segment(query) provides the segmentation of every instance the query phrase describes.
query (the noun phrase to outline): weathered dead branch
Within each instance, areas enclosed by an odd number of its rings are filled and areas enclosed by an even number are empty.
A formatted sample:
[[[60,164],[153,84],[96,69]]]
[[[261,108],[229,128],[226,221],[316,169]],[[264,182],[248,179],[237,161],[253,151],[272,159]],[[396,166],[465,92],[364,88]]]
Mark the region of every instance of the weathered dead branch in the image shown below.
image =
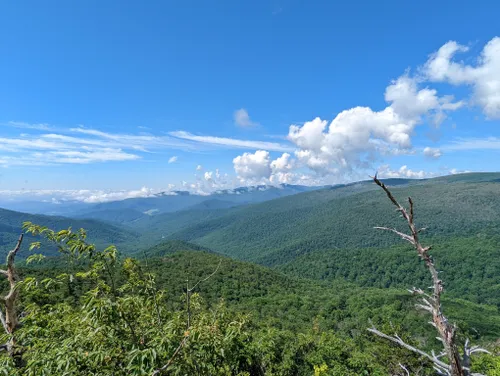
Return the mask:
[[[7,270],[1,270],[0,274],[4,275],[9,280],[9,291],[6,296],[0,297],[0,301],[2,301],[5,309],[5,316],[1,308],[0,311],[0,320],[5,331],[10,337],[7,343],[1,346],[0,348],[8,351],[11,356],[13,356],[16,343],[14,333],[19,324],[17,312],[16,302],[18,295],[18,291],[17,284],[19,280],[15,267],[15,258],[19,250],[20,250],[23,238],[23,234],[21,234],[14,249],[9,252],[7,258]]]
[[[429,354],[419,349],[404,342],[398,335],[390,336],[379,331],[374,327],[367,329],[378,336],[394,342],[403,347],[428,359],[433,363],[435,369],[440,375],[455,376],[471,376],[470,367],[470,355],[476,352],[487,352],[486,350],[476,346],[472,347],[469,346],[469,340],[466,340],[462,356],[458,349],[456,334],[456,326],[450,323],[443,313],[441,305],[441,295],[443,291],[443,283],[439,276],[434,264],[432,257],[429,253],[431,246],[423,246],[420,242],[419,233],[425,229],[418,229],[414,222],[414,204],[410,196],[408,197],[409,209],[404,208],[395,198],[385,184],[375,176],[373,179],[375,183],[383,189],[389,199],[393,204],[406,222],[409,228],[409,234],[401,232],[393,228],[383,227],[376,227],[374,228],[393,232],[406,241],[412,244],[419,256],[424,262],[432,277],[433,286],[431,286],[432,294],[427,294],[423,290],[415,288],[411,289],[410,293],[421,296],[421,303],[416,306],[425,310],[432,315],[432,321],[429,323],[435,327],[439,335],[438,339],[443,343],[444,351],[438,355],[433,352]],[[448,363],[439,359],[444,357],[447,357]]]

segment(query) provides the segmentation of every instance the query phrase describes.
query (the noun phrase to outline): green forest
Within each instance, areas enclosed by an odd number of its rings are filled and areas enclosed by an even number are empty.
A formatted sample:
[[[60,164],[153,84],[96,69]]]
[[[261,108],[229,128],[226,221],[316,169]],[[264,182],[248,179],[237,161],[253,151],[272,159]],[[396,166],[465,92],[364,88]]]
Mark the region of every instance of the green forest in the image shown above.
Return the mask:
[[[499,339],[500,335],[500,220],[498,175],[474,174],[416,182],[377,187],[372,181],[308,192],[237,207],[208,206],[126,222],[122,215],[116,222],[22,214],[5,210],[1,212],[2,249],[6,260],[0,280],[2,318],[0,374],[11,375],[277,375],[436,375],[453,365],[441,354],[440,315],[445,315],[456,352],[470,351],[470,364],[461,359],[462,375],[500,375]],[[405,206],[397,211],[384,189],[391,189],[395,202]],[[426,354],[438,354],[435,360],[407,348],[415,348]],[[21,223],[24,237],[16,248]],[[376,230],[374,226],[386,226],[388,231]],[[427,293],[428,286],[439,289]]]

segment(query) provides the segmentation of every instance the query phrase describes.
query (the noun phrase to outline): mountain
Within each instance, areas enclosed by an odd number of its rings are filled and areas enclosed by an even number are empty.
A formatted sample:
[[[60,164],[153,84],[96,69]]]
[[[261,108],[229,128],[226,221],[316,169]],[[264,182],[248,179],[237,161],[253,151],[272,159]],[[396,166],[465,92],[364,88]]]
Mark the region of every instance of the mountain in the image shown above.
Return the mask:
[[[193,242],[231,257],[274,267],[290,275],[328,281],[344,279],[365,287],[392,287],[425,286],[429,281],[427,272],[414,253],[403,241],[393,234],[374,229],[375,226],[388,226],[404,231],[405,225],[395,212],[384,193],[371,180],[354,184],[338,186],[277,199],[263,203],[221,210],[185,211],[174,213],[169,218],[157,216],[149,234],[158,237],[158,230],[169,228],[164,238]],[[422,242],[433,245],[438,267],[446,271],[448,293],[452,296],[465,298],[474,302],[500,305],[500,278],[496,271],[500,270],[500,209],[500,174],[464,174],[464,175],[422,180],[386,180],[394,195],[403,202],[408,195],[414,199],[416,223],[427,228],[422,234]]]
[[[48,201],[24,200],[4,200],[6,199],[0,201],[0,208],[6,209],[19,212],[34,214],[39,214],[61,216],[65,216],[85,210],[88,210],[91,206],[91,204],[79,201],[72,200],[70,201],[62,201],[52,200]]]
[[[94,242],[100,247],[112,244],[118,245],[123,251],[132,250],[136,245],[137,234],[131,230],[127,230],[108,224],[94,220],[79,220],[62,217],[22,213],[4,209],[0,209],[0,259],[3,259],[9,250],[13,248],[20,233],[23,222],[28,221],[57,230],[66,229],[71,226],[74,230],[81,228],[87,230],[89,242]],[[56,250],[52,247],[44,250],[50,254],[54,254]],[[30,237],[26,237],[25,246],[34,239]]]
[[[214,253],[206,248],[195,244],[178,240],[169,240],[156,245],[146,250],[137,252],[135,256],[140,259],[147,258],[151,258],[164,257],[164,256],[179,252],[184,252],[188,251],[199,252]]]
[[[309,192],[230,210],[218,217],[197,223],[171,235],[171,238],[191,241],[237,258],[273,265],[288,261],[296,255],[323,249],[380,247],[394,244],[394,238],[380,231],[372,230],[376,226],[400,227],[405,224],[394,213],[393,208],[383,192],[372,181],[368,181]],[[500,224],[500,185],[497,180],[500,174],[470,174],[458,177],[431,179],[422,181],[392,180],[387,182],[396,196],[402,199],[411,195],[416,203],[416,219],[423,227],[427,227],[426,236],[435,237],[495,235]]]
[[[262,202],[303,192],[318,189],[318,187],[310,187],[284,184],[279,186],[264,186],[242,187],[234,189],[216,191],[209,195],[203,195],[193,194],[186,191],[177,191],[158,194],[152,197],[134,198],[91,205],[70,215],[76,218],[92,218],[119,224],[131,224],[137,220],[155,215],[194,209],[220,209]]]

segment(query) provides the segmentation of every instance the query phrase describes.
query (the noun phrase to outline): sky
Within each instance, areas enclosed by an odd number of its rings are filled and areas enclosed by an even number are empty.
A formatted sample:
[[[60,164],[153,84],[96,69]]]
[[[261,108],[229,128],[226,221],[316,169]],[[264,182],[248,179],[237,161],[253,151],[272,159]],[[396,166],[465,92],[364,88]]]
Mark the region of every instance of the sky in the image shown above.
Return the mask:
[[[422,178],[468,171],[497,171],[500,152],[500,31],[497,20],[500,4],[490,1],[301,1],[297,0],[213,1],[20,1],[0,3],[0,195],[53,195],[94,200],[142,196],[165,190],[187,190],[204,193],[223,188],[259,184],[289,184],[324,185],[365,179],[377,171],[381,177]]]

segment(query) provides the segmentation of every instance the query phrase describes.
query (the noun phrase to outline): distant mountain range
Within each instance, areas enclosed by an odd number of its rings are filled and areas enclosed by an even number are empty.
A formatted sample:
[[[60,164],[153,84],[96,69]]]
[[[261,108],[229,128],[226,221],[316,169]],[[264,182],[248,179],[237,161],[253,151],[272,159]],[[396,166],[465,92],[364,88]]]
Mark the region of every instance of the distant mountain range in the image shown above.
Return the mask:
[[[163,192],[147,197],[140,197],[101,203],[87,203],[80,201],[37,201],[33,200],[25,201],[6,201],[0,202],[0,208],[34,214],[59,215],[77,218],[87,218],[120,223],[132,221],[146,215],[153,215],[184,210],[198,207],[203,208],[212,207],[224,208],[261,202],[302,192],[319,189],[322,187],[317,187],[283,184],[276,186],[262,185],[220,190],[207,195],[194,194],[187,191],[179,191]]]

